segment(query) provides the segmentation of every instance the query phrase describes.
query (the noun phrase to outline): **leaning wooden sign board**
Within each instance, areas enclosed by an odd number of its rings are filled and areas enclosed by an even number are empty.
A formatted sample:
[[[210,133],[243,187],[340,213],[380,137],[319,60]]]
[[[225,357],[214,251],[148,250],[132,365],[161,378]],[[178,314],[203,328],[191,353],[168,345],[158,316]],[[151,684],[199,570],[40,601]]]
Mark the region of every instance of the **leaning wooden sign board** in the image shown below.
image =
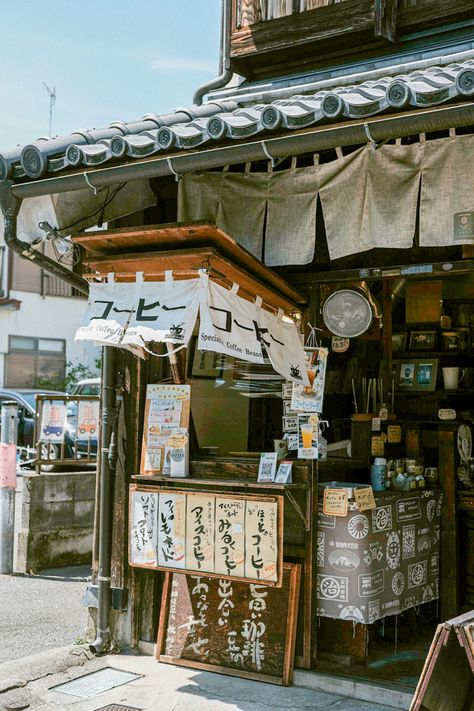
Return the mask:
[[[129,561],[132,566],[189,573],[252,582],[258,582],[277,587],[282,586],[283,542],[283,496],[230,495],[131,485],[130,490],[129,545]]]
[[[157,659],[160,661],[289,686],[292,681],[300,576],[300,565],[284,563],[282,589],[258,584],[248,584],[230,580],[172,573],[167,574],[163,591],[157,646]]]

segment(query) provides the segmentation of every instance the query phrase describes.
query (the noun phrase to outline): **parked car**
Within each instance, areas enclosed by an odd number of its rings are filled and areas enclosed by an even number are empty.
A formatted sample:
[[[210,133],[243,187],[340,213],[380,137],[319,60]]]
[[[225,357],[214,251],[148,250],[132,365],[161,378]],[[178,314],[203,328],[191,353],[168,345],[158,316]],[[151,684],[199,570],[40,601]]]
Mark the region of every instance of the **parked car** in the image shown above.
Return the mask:
[[[58,391],[35,389],[0,389],[0,405],[6,401],[14,401],[18,403],[18,446],[26,450],[20,450],[22,460],[27,458],[27,448],[35,449],[34,435],[36,412],[36,395],[48,395],[54,400],[54,396],[59,397],[67,394]],[[53,461],[59,458],[61,454],[61,444],[41,442],[41,457]],[[64,440],[64,457],[75,458],[74,434],[67,422]],[[50,422],[45,429],[46,435],[62,433],[62,423]],[[54,464],[43,465],[43,470],[50,471],[54,468]],[[31,459],[35,456],[32,452]]]
[[[78,381],[73,389],[71,394],[76,395],[91,395],[96,396],[100,395],[100,387],[101,381],[100,377],[91,378],[83,379]]]

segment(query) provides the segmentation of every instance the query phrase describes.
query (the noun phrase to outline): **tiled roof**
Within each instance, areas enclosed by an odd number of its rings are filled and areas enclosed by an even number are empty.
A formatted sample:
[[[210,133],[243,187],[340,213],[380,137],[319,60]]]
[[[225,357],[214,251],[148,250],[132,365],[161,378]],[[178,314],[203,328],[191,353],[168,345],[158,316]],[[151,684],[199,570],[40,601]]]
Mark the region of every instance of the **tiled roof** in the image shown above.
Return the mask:
[[[195,106],[159,116],[151,114],[138,121],[130,122],[114,122],[106,129],[78,130],[66,136],[41,140],[0,153],[0,179],[37,179],[50,174],[123,162],[158,154],[167,155],[179,150],[194,149],[204,144],[226,144],[258,135],[263,136],[350,119],[359,119],[386,112],[394,112],[417,107],[427,107],[452,101],[470,100],[474,95],[474,58],[444,66],[436,66],[402,75],[390,76],[353,85],[332,88],[305,94],[301,93],[247,107],[239,105],[238,100],[213,101],[201,106]]]

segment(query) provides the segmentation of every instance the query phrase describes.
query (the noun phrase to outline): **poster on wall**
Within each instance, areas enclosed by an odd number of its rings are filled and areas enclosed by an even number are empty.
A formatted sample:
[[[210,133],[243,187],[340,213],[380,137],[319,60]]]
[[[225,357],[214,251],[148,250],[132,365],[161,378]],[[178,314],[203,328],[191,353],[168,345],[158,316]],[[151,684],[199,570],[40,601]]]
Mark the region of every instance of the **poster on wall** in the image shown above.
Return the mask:
[[[131,565],[167,570],[173,570],[263,583],[279,587],[281,583],[283,546],[282,541],[283,496],[271,496],[207,494],[186,491],[143,488],[132,485],[130,489],[130,542],[129,559]]]
[[[306,351],[307,359],[307,372],[309,380],[309,386],[305,386],[301,384],[294,384],[292,390],[291,409],[296,412],[315,413],[322,413],[328,353],[328,348],[318,348]]]
[[[39,441],[59,443],[63,442],[67,421],[67,407],[64,402],[52,401],[43,401]]]

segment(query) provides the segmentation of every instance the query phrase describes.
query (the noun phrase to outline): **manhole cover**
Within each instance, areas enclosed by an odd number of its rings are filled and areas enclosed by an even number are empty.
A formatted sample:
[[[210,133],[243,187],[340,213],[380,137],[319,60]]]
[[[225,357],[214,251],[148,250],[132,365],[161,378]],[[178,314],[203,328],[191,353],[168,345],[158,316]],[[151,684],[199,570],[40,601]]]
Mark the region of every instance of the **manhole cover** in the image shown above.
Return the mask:
[[[132,681],[144,675],[138,674],[117,669],[111,667],[107,667],[98,671],[87,674],[70,681],[51,687],[52,690],[86,699],[92,698],[97,695],[103,692]]]
[[[133,707],[116,704],[111,704],[106,706],[105,706],[95,710],[96,711],[143,711],[137,707]]]

